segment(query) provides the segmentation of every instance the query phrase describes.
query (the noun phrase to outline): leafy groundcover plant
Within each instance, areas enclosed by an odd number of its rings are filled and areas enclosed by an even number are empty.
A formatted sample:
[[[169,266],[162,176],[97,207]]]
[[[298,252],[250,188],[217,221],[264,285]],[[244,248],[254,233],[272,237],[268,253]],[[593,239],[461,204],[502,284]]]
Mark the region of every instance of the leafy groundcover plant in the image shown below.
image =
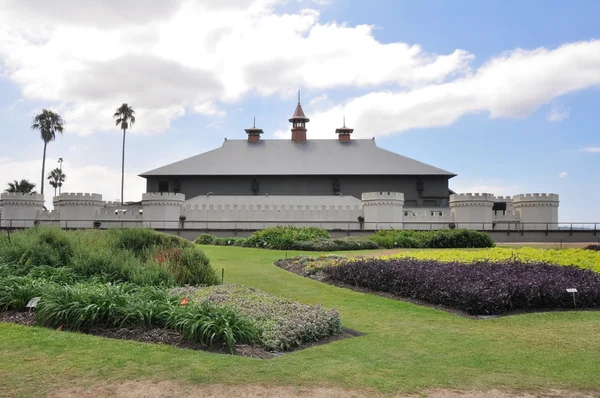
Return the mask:
[[[219,307],[230,309],[246,317],[256,325],[261,345],[269,350],[289,350],[305,343],[312,342],[341,333],[342,325],[339,313],[334,310],[327,310],[318,305],[307,305],[273,295],[254,288],[237,285],[221,285],[198,290],[193,296],[197,300],[202,301],[206,300]]]
[[[558,266],[541,263],[519,261],[463,263],[404,258],[402,259],[358,259],[343,262],[322,269],[331,280],[376,291],[391,293],[403,297],[422,300],[434,304],[438,304],[461,310],[473,315],[499,315],[514,311],[546,309],[579,308],[600,308],[600,276],[592,271],[569,266]],[[565,290],[574,287],[578,290],[575,305],[572,295]]]

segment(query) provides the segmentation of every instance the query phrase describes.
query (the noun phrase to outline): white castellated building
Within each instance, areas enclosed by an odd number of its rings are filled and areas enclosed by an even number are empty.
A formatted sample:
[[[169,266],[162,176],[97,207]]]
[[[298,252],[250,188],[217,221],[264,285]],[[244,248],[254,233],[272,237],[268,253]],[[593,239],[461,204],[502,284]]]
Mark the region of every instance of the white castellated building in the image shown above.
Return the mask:
[[[178,229],[201,230],[254,230],[277,225],[321,226],[330,230],[357,230],[399,229],[422,230],[456,228],[492,231],[513,230],[558,230],[558,211],[559,199],[557,194],[522,194],[511,197],[494,196],[488,193],[451,194],[447,206],[433,207],[416,207],[407,205],[403,192],[365,192],[360,199],[350,196],[310,196],[260,195],[224,196],[202,195],[186,201],[184,193],[143,193],[141,205],[121,207],[118,203],[102,201],[102,195],[93,193],[63,193],[53,199],[54,210],[48,211],[43,209],[44,197],[38,194],[2,193],[0,197],[0,227],[19,228],[37,225],[58,225],[64,228],[142,227],[171,230]]]

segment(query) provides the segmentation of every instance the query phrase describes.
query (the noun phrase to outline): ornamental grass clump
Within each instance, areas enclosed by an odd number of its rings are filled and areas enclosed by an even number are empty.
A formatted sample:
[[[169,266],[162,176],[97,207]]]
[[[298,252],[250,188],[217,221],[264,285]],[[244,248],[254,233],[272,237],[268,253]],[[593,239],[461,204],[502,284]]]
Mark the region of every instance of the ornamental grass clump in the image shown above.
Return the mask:
[[[327,310],[318,305],[307,305],[283,298],[249,287],[237,285],[221,285],[199,290],[193,297],[199,301],[207,301],[219,307],[228,308],[244,316],[256,324],[260,345],[269,350],[289,350],[305,343],[316,341],[340,333],[342,329],[342,325],[339,313],[334,310]]]
[[[557,309],[574,308],[573,297],[566,289],[575,287],[578,291],[575,304],[576,308],[600,308],[600,276],[592,271],[568,266],[557,266],[544,263],[524,262],[519,261],[463,263],[403,258],[387,260],[383,259],[356,259],[325,268],[324,272],[331,280],[376,291],[391,293],[403,297],[417,299],[458,309],[474,315],[498,315],[516,311],[543,309]]]
[[[22,267],[22,273],[13,275],[24,275],[36,268],[40,278],[66,283],[95,278],[108,282],[155,286],[160,285],[171,286],[175,285],[198,284],[210,285],[218,282],[217,276],[208,259],[200,249],[185,239],[147,229],[123,229],[72,231],[49,227],[36,227],[13,234],[0,236],[0,261]],[[7,270],[0,267],[0,275]]]

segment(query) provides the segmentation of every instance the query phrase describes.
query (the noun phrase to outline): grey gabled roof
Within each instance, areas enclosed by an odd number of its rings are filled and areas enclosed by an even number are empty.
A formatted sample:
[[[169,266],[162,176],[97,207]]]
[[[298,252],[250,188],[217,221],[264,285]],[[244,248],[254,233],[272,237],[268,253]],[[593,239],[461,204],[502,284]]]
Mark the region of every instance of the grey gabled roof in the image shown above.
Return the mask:
[[[168,165],[141,174],[142,177],[166,175],[172,176],[181,175],[438,175],[452,177],[456,174],[377,147],[373,139],[355,139],[348,143],[341,143],[337,140],[309,140],[303,143],[297,143],[290,140],[262,140],[257,143],[250,143],[245,140],[225,140],[221,147]]]

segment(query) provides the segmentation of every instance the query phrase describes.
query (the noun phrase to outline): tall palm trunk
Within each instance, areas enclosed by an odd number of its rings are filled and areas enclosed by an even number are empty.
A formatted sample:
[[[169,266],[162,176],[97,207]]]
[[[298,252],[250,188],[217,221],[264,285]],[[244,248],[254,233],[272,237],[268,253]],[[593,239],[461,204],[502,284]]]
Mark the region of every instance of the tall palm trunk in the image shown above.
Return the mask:
[[[46,153],[47,143],[48,142],[44,141],[44,145],[43,156],[42,165],[41,184],[41,193],[43,196],[44,192],[44,187],[45,167],[45,163]]]
[[[126,129],[123,129],[123,135],[122,154],[122,173],[121,192],[121,205],[123,205],[124,201],[124,167],[125,147],[125,137]]]

